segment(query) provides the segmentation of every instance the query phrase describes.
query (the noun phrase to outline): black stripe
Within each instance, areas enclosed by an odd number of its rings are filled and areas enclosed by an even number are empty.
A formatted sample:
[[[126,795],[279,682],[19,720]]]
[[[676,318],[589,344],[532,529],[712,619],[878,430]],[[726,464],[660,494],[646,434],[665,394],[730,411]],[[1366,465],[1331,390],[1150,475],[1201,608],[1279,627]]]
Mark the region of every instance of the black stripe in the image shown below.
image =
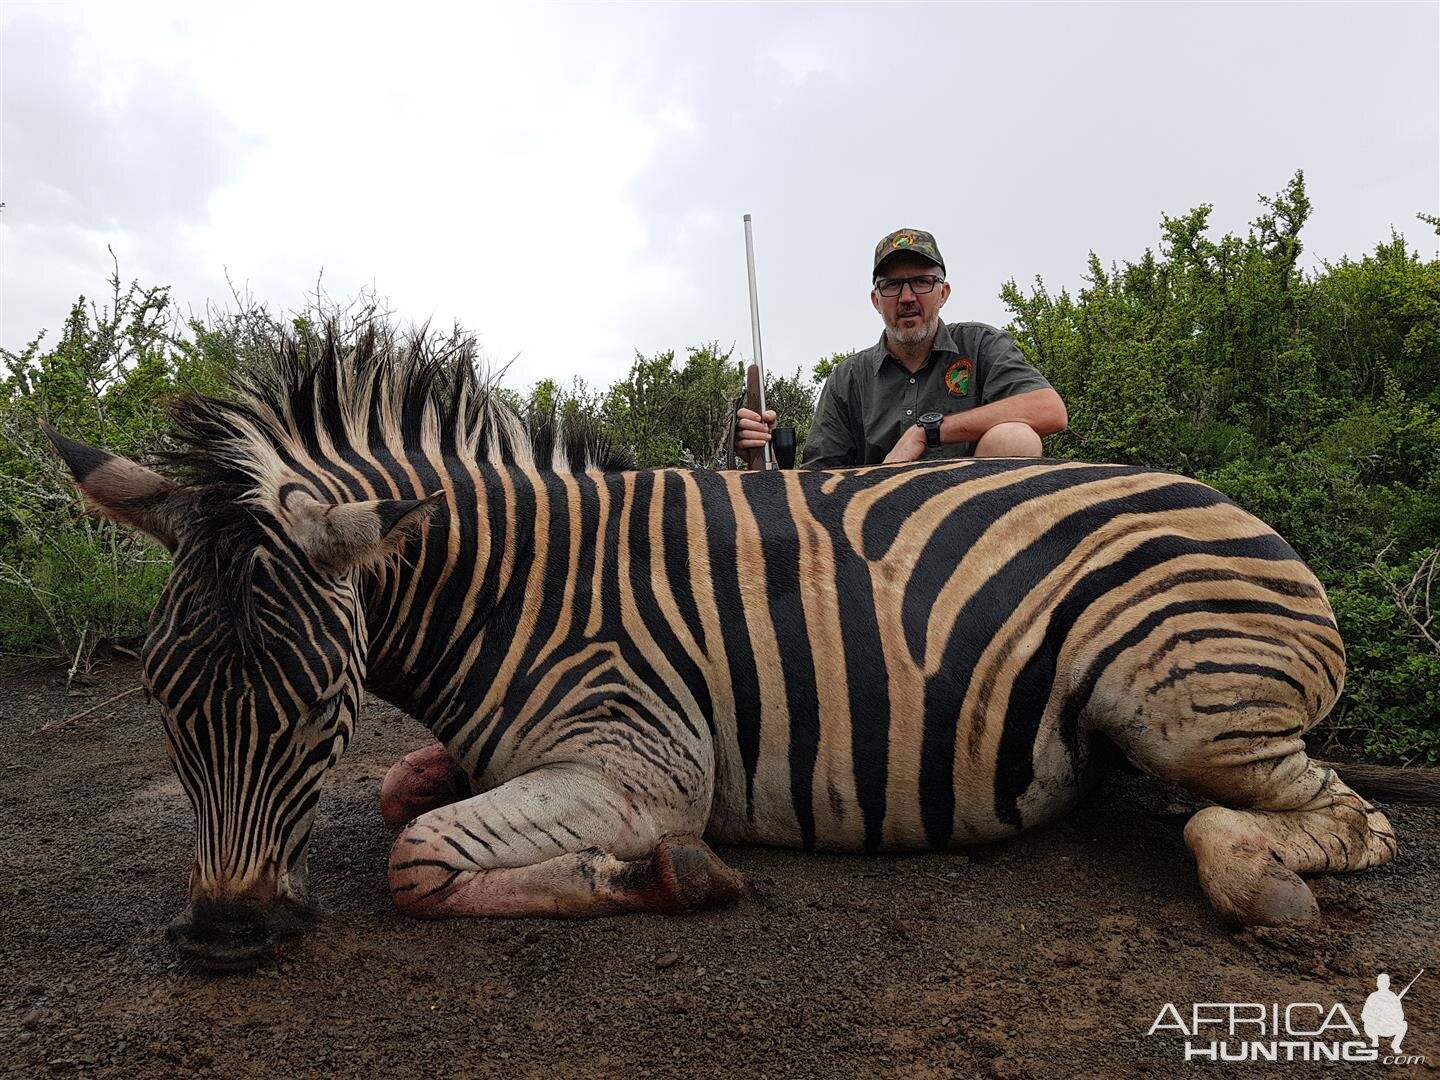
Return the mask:
[[[1203,661],[1189,667],[1174,667],[1166,678],[1152,686],[1148,692],[1151,696],[1194,674],[1200,675],[1221,674],[1246,674],[1258,676],[1289,685],[1305,700],[1306,688],[1290,674],[1272,666],[1248,663],[1222,663]]]
[[[1056,643],[1048,634],[1022,668],[1011,687],[999,744],[994,783],[996,813],[1000,820],[1018,830],[1023,826],[1017,802],[1034,780],[1034,753],[1045,708],[1050,696],[1056,672]],[[1072,751],[1072,760],[1080,756]]]
[[[414,490],[408,475],[392,454],[384,436],[384,427],[380,420],[380,407],[383,397],[377,382],[370,398],[367,417],[367,448],[371,457],[376,461],[383,477],[388,481],[393,496],[398,498],[411,497],[421,497],[433,493],[433,489],[423,492]]]
[[[664,497],[662,525],[664,541],[664,557],[667,579],[682,619],[701,652],[707,652],[705,632],[693,591],[689,570],[690,545],[696,541],[689,534],[688,512],[689,489],[678,471],[662,472]]]
[[[735,706],[736,741],[745,775],[746,816],[754,820],[754,781],[759,758],[761,707],[757,671],[746,618],[766,618],[765,613],[748,613],[744,610],[739,580],[737,523],[723,477],[697,472],[694,477],[705,498],[707,526],[706,539],[715,593],[715,599]]]
[[[755,518],[764,523],[762,538],[768,613],[773,627],[785,686],[789,728],[790,794],[804,849],[813,849],[816,840],[813,801],[813,785],[819,740],[818,696],[809,628],[801,594],[799,532],[789,506],[787,479],[783,473],[774,472],[747,477],[741,489]],[[765,613],[749,613],[752,619]]]
[[[1236,730],[1224,732],[1215,736],[1211,742],[1217,742],[1235,739],[1252,738],[1286,738],[1302,733],[1304,729],[1300,724],[1285,729],[1250,731]],[[1250,705],[1272,705],[1277,704],[1270,702],[1245,702],[1235,706],[1238,708]],[[1204,712],[1221,710],[1197,709],[1196,711]]]
[[[587,474],[577,474],[573,477],[578,493],[578,520],[574,526],[579,529],[581,538],[576,574],[576,586],[572,601],[574,605],[571,631],[577,641],[583,641],[583,635],[588,624],[592,608],[597,598],[592,595],[595,561],[599,556],[597,539],[599,534],[600,497],[595,479]]]
[[[1170,636],[1146,661],[1146,667],[1152,667],[1181,643],[1191,644],[1209,640],[1225,639],[1257,642],[1285,649],[1306,668],[1318,675],[1321,669],[1291,644],[1275,637],[1222,628],[1213,628],[1179,632]]]
[[[419,899],[425,899],[449,887],[459,875],[460,871],[456,870],[449,874],[444,881],[437,885],[435,887],[420,895]]]
[[[807,472],[798,477],[814,521],[830,534],[836,567],[835,581],[846,673],[851,729],[851,749],[856,801],[863,817],[865,851],[878,851],[882,845],[887,804],[890,719],[890,688],[878,623],[869,566],[853,548],[844,531],[843,516],[847,500],[837,492],[826,495],[821,490],[827,478],[822,474]]]
[[[1258,708],[1281,710],[1293,710],[1295,706],[1269,699],[1248,699],[1226,704],[1202,705],[1192,703],[1189,707],[1193,712],[1203,715],[1216,715]]]
[[[441,839],[462,856],[470,863],[476,863],[474,856],[452,837],[444,833],[440,833]]]

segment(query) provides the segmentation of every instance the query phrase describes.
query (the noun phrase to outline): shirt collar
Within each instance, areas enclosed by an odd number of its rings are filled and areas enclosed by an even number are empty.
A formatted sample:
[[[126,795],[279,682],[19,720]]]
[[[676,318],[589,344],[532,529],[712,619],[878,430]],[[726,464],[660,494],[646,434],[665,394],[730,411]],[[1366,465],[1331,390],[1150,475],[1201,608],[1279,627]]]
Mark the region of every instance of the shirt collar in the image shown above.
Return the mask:
[[[932,357],[935,353],[951,353],[959,356],[960,351],[956,345],[948,325],[941,321],[938,325],[936,334],[931,350]],[[893,355],[888,350],[886,334],[883,330],[879,340],[873,349],[872,374],[878,374],[887,359],[893,359]]]

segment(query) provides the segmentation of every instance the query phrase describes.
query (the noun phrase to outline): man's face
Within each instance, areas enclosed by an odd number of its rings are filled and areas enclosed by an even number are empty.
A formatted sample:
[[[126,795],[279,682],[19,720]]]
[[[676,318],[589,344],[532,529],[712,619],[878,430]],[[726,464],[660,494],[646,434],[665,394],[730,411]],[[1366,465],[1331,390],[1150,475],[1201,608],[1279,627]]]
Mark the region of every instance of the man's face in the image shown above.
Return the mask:
[[[930,293],[916,294],[908,284],[894,297],[881,296],[878,288],[872,288],[871,303],[880,314],[891,340],[904,344],[915,344],[925,341],[937,329],[940,311],[950,296],[950,286],[947,282],[937,285]],[[898,282],[920,277],[941,275],[940,267],[921,256],[907,253],[892,256],[884,263],[877,282]]]

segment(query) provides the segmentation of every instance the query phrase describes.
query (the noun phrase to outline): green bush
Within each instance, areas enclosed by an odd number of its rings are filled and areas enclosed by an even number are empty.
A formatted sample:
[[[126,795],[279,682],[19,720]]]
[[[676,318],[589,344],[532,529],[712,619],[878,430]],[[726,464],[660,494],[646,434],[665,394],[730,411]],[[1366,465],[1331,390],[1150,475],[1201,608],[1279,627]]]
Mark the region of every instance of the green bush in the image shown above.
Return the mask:
[[[1060,457],[1141,464],[1183,472],[1213,485],[1287,537],[1328,589],[1349,654],[1348,692],[1319,735],[1358,741],[1368,752],[1391,759],[1440,763],[1439,657],[1385,582],[1415,572],[1440,535],[1440,260],[1422,261],[1397,234],[1358,261],[1346,259],[1307,276],[1298,267],[1301,231],[1311,210],[1301,173],[1281,193],[1265,200],[1247,236],[1209,237],[1209,206],[1163,221],[1161,250],[1108,269],[1092,253],[1084,290],[1052,296],[1040,280],[1027,293],[1010,281],[1002,289],[1020,345],[1068,401],[1071,427],[1050,440],[1050,452]],[[1394,571],[1373,565],[1386,550]]]
[[[38,338],[20,353],[4,353],[5,377],[0,380],[0,649],[13,654],[59,654],[82,668],[97,647],[106,643],[132,645],[144,633],[147,615],[169,570],[165,551],[100,518],[83,515],[37,421],[45,417],[70,436],[139,459],[162,447],[166,429],[159,401],[176,387],[177,366],[168,293],[163,289],[122,288],[115,277],[109,303],[100,308],[81,298],[71,309],[55,347],[43,352]]]
[[[1408,761],[1440,763],[1440,650],[1424,639],[1418,622],[1399,608],[1393,594],[1413,579],[1427,556],[1433,563],[1434,553],[1422,553],[1419,558],[1398,567],[1381,566],[1358,571],[1328,590],[1338,619],[1347,636],[1347,692],[1329,722],[1336,736],[1358,743],[1375,756]],[[1434,596],[1430,603],[1440,605],[1440,596]]]
[[[74,521],[64,514],[35,515],[36,533],[7,546],[5,562],[0,562],[0,639],[6,650],[31,655],[66,649],[83,661],[103,643],[130,645],[143,636],[148,615],[170,570],[164,550],[97,519]]]

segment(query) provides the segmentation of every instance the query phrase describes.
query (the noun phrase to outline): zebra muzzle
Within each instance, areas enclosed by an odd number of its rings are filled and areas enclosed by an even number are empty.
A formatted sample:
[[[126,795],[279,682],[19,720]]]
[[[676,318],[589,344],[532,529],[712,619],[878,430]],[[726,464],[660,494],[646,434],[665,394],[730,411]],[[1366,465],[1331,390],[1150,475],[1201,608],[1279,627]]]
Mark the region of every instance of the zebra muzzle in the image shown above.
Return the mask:
[[[242,901],[194,901],[167,927],[167,938],[184,958],[208,970],[239,970],[251,968],[297,942],[311,922],[310,911],[298,904],[278,900],[264,904]]]

